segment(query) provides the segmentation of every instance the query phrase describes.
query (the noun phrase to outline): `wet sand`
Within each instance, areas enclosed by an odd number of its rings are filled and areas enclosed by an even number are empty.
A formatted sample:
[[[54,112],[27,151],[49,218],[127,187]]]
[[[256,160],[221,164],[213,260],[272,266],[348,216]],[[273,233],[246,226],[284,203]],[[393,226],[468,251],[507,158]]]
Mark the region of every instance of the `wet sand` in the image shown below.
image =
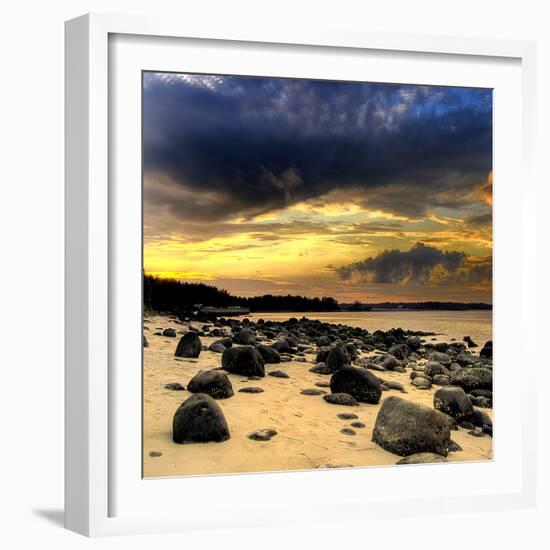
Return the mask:
[[[192,393],[165,389],[163,385],[176,382],[186,387],[190,379],[201,370],[221,367],[221,354],[203,350],[198,359],[176,358],[174,353],[181,334],[187,332],[187,325],[168,317],[153,315],[145,318],[145,332],[149,345],[144,351],[144,427],[143,437],[144,477],[154,477],[312,469],[330,466],[371,466],[395,464],[401,457],[385,451],[371,440],[374,423],[382,402],[387,396],[394,395],[432,407],[437,385],[428,390],[417,389],[410,384],[410,373],[378,372],[373,373],[385,380],[395,380],[403,384],[407,393],[395,390],[385,391],[378,405],[361,403],[355,407],[327,404],[321,396],[301,395],[302,389],[313,388],[330,393],[330,389],[317,387],[316,382],[329,382],[330,376],[310,373],[316,354],[306,354],[306,362],[291,361],[272,365],[266,363],[266,377],[259,380],[248,380],[245,376],[228,374],[235,393],[232,398],[217,400],[228,422],[231,438],[221,443],[175,444],[172,440],[172,418],[178,406]],[[462,447],[463,451],[448,453],[448,462],[492,460],[492,438],[470,436],[467,429],[451,430],[451,438]],[[246,438],[250,432],[273,427],[278,433],[270,441],[262,442]],[[341,430],[358,421],[364,423],[365,428],[354,428],[356,435],[344,435]],[[237,390],[248,386],[261,387],[265,392],[254,394],[242,393]],[[153,334],[167,328],[174,328],[179,335],[175,338]],[[286,371],[290,378],[277,378],[267,375],[272,370]],[[336,415],[347,412],[356,414],[358,419],[342,420]],[[218,338],[201,336],[202,345],[208,346]],[[492,416],[492,409],[482,409]],[[360,353],[361,358],[373,354]]]

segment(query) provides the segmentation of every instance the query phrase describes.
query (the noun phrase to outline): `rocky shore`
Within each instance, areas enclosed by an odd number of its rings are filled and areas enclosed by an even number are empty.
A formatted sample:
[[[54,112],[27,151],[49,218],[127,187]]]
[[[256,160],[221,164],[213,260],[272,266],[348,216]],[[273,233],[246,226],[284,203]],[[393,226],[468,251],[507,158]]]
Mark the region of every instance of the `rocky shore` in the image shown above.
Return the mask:
[[[405,331],[399,328],[371,333],[361,328],[294,317],[283,322],[229,318],[206,323],[157,315],[144,318],[144,469],[145,477],[418,463],[492,459],[492,341],[479,346],[466,334],[462,341],[436,341],[431,333]]]

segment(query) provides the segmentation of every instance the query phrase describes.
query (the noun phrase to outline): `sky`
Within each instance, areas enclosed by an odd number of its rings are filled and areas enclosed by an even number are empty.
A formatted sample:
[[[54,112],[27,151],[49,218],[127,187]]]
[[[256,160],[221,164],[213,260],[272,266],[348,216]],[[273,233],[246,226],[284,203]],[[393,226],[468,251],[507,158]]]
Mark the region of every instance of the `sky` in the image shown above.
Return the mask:
[[[143,147],[144,267],[147,274],[215,285],[237,295],[288,294],[331,296],[342,302],[423,301],[492,302],[492,90],[486,89],[258,77],[203,75],[147,72],[143,74]]]

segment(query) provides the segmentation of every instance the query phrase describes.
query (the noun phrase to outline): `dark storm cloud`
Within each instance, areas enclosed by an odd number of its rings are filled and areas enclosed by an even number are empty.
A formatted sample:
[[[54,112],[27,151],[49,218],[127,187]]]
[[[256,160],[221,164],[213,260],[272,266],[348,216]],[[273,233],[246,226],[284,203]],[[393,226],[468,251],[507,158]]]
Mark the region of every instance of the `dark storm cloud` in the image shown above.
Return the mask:
[[[418,217],[434,206],[457,207],[491,171],[492,101],[490,91],[474,89],[237,77],[206,77],[147,73],[144,78],[144,168],[146,178],[164,177],[171,192],[146,192],[145,201],[155,205],[166,205],[178,218],[211,221],[238,216],[251,217],[334,191],[359,193],[359,202],[402,215]]]
[[[342,280],[349,280],[356,276],[374,283],[389,283],[400,284],[405,283],[436,284],[480,284],[490,282],[492,273],[490,258],[473,264],[468,263],[468,256],[462,251],[446,251],[417,242],[409,251],[391,250],[385,250],[377,255],[358,262],[334,268]]]

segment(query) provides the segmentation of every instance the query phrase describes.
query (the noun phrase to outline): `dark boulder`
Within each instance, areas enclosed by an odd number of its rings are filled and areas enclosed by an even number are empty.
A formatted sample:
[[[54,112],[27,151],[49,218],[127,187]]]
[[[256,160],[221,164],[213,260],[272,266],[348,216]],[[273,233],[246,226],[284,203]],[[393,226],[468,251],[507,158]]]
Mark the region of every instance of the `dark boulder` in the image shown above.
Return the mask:
[[[287,379],[291,377],[285,372],[280,370],[275,370],[270,372],[269,371],[268,375],[273,377],[280,378],[285,378]]]
[[[447,456],[450,434],[449,422],[444,414],[431,408],[408,401],[395,396],[391,396],[385,399],[378,413],[373,432],[373,441],[389,452],[403,456],[426,452],[435,453],[443,456]]]
[[[256,346],[256,348],[260,353],[264,359],[264,363],[269,364],[276,364],[281,362],[280,354],[277,350],[270,346],[261,344]]]
[[[226,349],[222,355],[222,368],[230,373],[239,374],[246,376],[258,376],[265,377],[264,361],[259,351],[252,347],[244,346],[238,346]]]
[[[451,384],[462,387],[467,393],[469,393],[474,390],[479,390],[479,389],[492,391],[492,372],[490,369],[477,367],[463,368],[462,370],[453,372],[451,376]]]
[[[197,374],[189,381],[187,389],[192,393],[202,393],[207,394],[216,399],[223,399],[228,398],[234,395],[232,385],[226,374],[218,370],[209,370],[207,371],[202,371]]]
[[[451,364],[451,360],[450,356],[446,353],[438,351],[434,351],[430,356],[430,361],[434,362],[438,362],[442,364],[444,366],[448,366]]]
[[[242,393],[249,393],[254,394],[259,393],[263,393],[264,391],[265,390],[260,387],[249,386],[239,389],[238,391]]]
[[[453,417],[458,421],[469,419],[469,418],[473,411],[472,405],[468,397],[462,388],[453,386],[446,386],[437,390],[434,395],[434,408]]]
[[[268,441],[277,434],[277,431],[273,429],[265,429],[252,432],[247,435],[248,438],[255,441]]]
[[[484,345],[482,349],[480,351],[479,355],[481,358],[492,359],[493,357],[493,346],[492,341],[487,341]]]
[[[237,333],[234,338],[235,343],[242,345],[256,345],[256,336],[254,332],[250,329],[244,328]]]
[[[208,349],[209,351],[217,353],[222,353],[225,351],[226,347],[222,344],[218,342],[215,342],[209,345]]]
[[[326,346],[330,346],[331,342],[332,341],[328,338],[329,337],[325,335],[320,337],[319,337],[317,341],[317,345],[320,347]]]
[[[470,417],[470,421],[477,427],[481,428],[485,425],[492,427],[492,421],[489,415],[485,412],[478,409],[473,409],[472,413]]]
[[[319,363],[318,363],[308,370],[311,372],[317,374],[327,375],[332,373],[328,366],[323,362]]]
[[[450,371],[440,363],[434,361],[430,361],[426,364],[423,372],[428,376],[432,377],[436,375],[441,375],[439,374],[448,375]]]
[[[401,366],[401,362],[393,355],[386,355],[382,362],[381,365],[385,370],[390,370],[392,371]]]
[[[185,387],[179,383],[175,382],[173,383],[168,383],[164,385],[164,388],[173,391],[184,391],[185,389]]]
[[[332,393],[324,396],[323,395],[323,399],[328,403],[337,405],[352,406],[358,406],[359,404],[355,398],[351,395],[347,393]]]
[[[434,375],[432,379],[432,383],[435,385],[441,386],[445,386],[450,385],[450,377],[446,375],[442,374],[436,374],[438,375]]]
[[[145,335],[143,335],[143,347],[145,348],[149,347],[149,344],[147,339]]]
[[[332,377],[330,383],[331,393],[346,393],[351,395],[358,401],[375,404],[379,403],[382,392],[380,379],[366,369],[349,366],[345,366],[338,370]]]
[[[219,442],[225,441],[230,438],[230,434],[226,420],[221,409],[214,399],[208,395],[199,393],[191,396],[178,407],[173,419],[173,442],[178,443]]]
[[[176,330],[172,328],[168,328],[164,330],[163,329],[162,335],[168,337],[176,337]]]
[[[421,346],[421,340],[419,336],[411,336],[407,338],[406,343],[409,348],[413,351],[414,351],[418,350]]]
[[[271,346],[271,347],[276,350],[279,354],[291,354],[295,352],[295,348],[294,350],[291,345],[287,339],[282,339],[277,341]]]
[[[334,347],[328,354],[326,360],[326,364],[330,371],[334,373],[345,366],[350,364],[350,357],[344,345],[340,344]]]
[[[175,354],[176,357],[186,357],[195,358],[199,357],[200,353],[202,349],[202,344],[199,335],[195,332],[190,331],[186,333],[180,340],[178,343]]]

